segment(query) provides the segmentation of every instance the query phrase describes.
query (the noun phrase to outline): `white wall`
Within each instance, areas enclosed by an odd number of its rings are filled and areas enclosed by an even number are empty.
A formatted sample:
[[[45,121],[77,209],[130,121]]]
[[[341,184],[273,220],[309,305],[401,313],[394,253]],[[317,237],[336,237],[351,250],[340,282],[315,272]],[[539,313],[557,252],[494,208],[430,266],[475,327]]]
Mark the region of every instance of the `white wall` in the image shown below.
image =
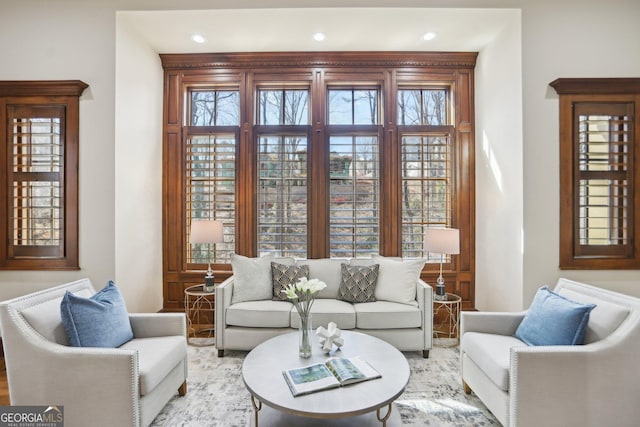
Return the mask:
[[[101,287],[110,279],[114,278],[115,267],[114,216],[114,93],[115,87],[114,68],[115,16],[94,3],[40,2],[27,0],[19,2],[1,2],[0,7],[0,80],[35,80],[80,79],[89,85],[80,100],[79,191],[80,214],[79,235],[79,255],[80,271],[0,271],[0,301],[81,277],[89,277],[96,287]]]
[[[640,36],[640,2],[624,0],[601,2],[589,0],[580,3],[544,0],[536,2],[530,1],[523,10],[523,35],[524,143],[524,274],[523,305],[528,306],[537,288],[544,284],[553,285],[559,276],[583,281],[636,296],[640,296],[640,271],[559,271],[559,174],[558,97],[548,83],[560,77],[640,77],[640,49],[636,46]]]
[[[522,101],[521,34],[520,11],[516,9],[505,13],[505,26],[495,39],[480,52],[475,70],[476,84],[476,257],[476,309],[490,311],[512,311],[521,309],[523,268],[522,247],[523,211],[522,180]]]
[[[115,272],[116,282],[121,288],[130,311],[144,312],[157,311],[162,308],[162,112],[163,73],[159,56],[139,36],[125,18],[118,13],[116,39],[116,95],[115,186],[115,239],[116,255]]]

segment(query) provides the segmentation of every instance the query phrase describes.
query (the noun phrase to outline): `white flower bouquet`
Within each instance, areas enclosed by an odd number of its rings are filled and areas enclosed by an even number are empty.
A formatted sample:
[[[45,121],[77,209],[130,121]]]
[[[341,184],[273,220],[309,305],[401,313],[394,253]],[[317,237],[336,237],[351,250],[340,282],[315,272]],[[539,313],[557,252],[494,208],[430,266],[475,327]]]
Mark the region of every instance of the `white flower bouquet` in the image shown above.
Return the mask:
[[[310,310],[315,300],[315,297],[318,292],[326,288],[327,284],[317,279],[308,279],[303,277],[299,279],[297,283],[288,285],[283,291],[287,297],[293,303],[301,317],[310,315]]]
[[[284,289],[282,291],[294,305],[300,316],[299,355],[306,358],[311,357],[311,347],[309,334],[311,329],[310,312],[317,293],[326,288],[327,284],[317,279],[300,278],[297,283],[291,284]]]

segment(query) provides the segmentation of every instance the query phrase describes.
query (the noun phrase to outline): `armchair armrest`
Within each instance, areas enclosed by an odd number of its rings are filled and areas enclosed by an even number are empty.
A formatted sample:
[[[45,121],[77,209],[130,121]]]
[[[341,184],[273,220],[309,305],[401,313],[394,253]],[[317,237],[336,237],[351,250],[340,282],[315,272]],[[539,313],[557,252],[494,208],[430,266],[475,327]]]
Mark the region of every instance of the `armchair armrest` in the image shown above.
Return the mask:
[[[637,396],[640,392],[640,375],[636,369],[640,335],[640,320],[637,312],[608,337],[590,344],[573,346],[525,346],[512,348],[510,356],[510,423],[523,427],[539,425],[540,408],[544,408],[546,420],[554,420],[553,425],[594,425],[625,426],[632,420],[640,419],[640,405],[629,405],[630,400],[626,398],[606,398],[609,396]]]
[[[514,335],[526,312],[473,312],[463,311],[461,314],[461,321],[460,334],[461,338],[467,332],[477,332],[501,335]]]
[[[581,346],[561,346],[515,347],[511,349],[510,392],[510,421],[513,425],[524,426],[534,426],[539,425],[540,408],[544,408],[545,419],[553,420],[553,425],[618,425],[610,422],[616,419],[616,414],[628,413],[627,402],[623,399],[609,399],[605,397],[618,395],[637,396],[640,392],[640,388],[635,377],[630,377],[627,371],[628,362],[618,361],[600,342]],[[636,410],[636,415],[640,415],[640,411]]]
[[[95,411],[86,408],[119,408],[109,416],[111,425],[139,425],[140,416],[139,411],[138,356],[135,350],[77,347],[69,347],[48,341],[32,330],[25,326],[19,335],[12,331],[4,339],[11,340],[11,353],[6,355],[10,400],[12,405],[51,405],[53,395],[57,403],[65,405],[65,418],[72,423],[80,425],[89,425],[95,423]],[[73,381],[73,387],[60,385]],[[16,373],[25,373],[21,375],[11,375]],[[75,406],[74,402],[83,402]]]
[[[134,338],[142,338],[166,336],[186,336],[186,317],[184,313],[130,313],[129,318],[133,332]]]

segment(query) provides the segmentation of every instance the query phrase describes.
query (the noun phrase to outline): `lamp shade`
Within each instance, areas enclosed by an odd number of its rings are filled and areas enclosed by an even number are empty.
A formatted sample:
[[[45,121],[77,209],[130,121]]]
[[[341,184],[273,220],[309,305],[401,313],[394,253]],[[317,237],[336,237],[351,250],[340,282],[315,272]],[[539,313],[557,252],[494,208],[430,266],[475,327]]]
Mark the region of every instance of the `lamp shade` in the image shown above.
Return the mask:
[[[223,223],[218,220],[194,220],[191,224],[190,236],[189,240],[191,244],[204,243],[223,243]]]
[[[459,230],[451,228],[428,228],[425,233],[424,248],[427,252],[443,254],[460,254],[459,243]]]

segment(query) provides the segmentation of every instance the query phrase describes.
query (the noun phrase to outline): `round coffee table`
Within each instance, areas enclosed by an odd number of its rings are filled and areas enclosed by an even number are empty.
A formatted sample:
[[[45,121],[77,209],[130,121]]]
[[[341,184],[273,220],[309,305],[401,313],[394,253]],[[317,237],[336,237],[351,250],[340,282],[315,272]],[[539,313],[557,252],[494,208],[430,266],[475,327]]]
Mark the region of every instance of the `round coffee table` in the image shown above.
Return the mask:
[[[402,394],[409,380],[410,370],[407,360],[394,346],[374,337],[356,332],[343,331],[344,347],[328,356],[322,352],[317,336],[313,334],[312,356],[306,360],[298,356],[298,332],[288,333],[268,340],[254,348],[245,358],[242,368],[242,375],[244,383],[250,393],[254,411],[250,425],[257,427],[286,425],[291,426],[390,426],[401,425],[400,415],[392,402]],[[346,386],[295,397],[292,394],[283,376],[283,371],[323,362],[330,356],[341,357],[359,356],[370,364],[381,374],[380,378]]]

